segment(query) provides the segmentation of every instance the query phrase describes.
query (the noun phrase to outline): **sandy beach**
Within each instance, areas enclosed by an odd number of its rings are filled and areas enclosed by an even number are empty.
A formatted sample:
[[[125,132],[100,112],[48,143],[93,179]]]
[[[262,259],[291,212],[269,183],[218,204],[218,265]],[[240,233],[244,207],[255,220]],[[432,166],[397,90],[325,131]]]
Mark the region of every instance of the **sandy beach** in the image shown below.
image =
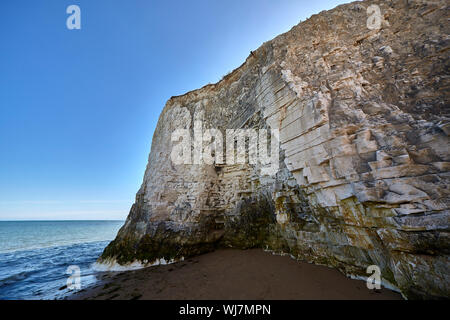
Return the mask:
[[[93,287],[85,288],[67,298],[77,300],[105,300],[156,299],[190,299],[194,300],[207,299],[255,299],[259,300],[280,299],[294,300],[301,299],[330,299],[397,300],[402,299],[400,294],[383,288],[378,291],[368,290],[364,281],[354,280],[348,278],[335,269],[296,261],[287,256],[274,255],[259,249],[245,250],[224,249],[199,256],[175,264],[158,266],[132,271],[99,274],[101,280]]]

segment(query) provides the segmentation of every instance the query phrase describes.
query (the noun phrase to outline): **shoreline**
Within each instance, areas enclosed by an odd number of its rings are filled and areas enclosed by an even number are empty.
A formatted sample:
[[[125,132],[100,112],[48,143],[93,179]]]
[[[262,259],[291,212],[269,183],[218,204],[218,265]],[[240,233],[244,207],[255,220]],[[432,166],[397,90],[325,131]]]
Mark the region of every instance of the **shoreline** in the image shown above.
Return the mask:
[[[222,249],[185,260],[166,265],[159,265],[141,269],[117,272],[102,272],[98,274],[99,281],[94,285],[68,295],[63,299],[74,300],[220,300],[318,300],[322,299],[341,300],[402,300],[402,296],[398,293],[385,288],[376,291],[367,289],[365,281],[350,279],[336,269],[294,260],[288,256],[274,255],[261,249],[240,250],[234,249]]]

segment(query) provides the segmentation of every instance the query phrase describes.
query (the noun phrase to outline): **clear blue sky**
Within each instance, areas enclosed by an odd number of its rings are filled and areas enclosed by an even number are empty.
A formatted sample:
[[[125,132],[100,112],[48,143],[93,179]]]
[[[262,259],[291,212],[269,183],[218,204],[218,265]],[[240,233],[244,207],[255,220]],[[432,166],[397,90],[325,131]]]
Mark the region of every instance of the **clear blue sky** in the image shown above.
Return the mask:
[[[191,0],[187,1],[109,0],[1,0],[0,8],[0,220],[25,219],[125,219],[142,181],[153,134],[159,115],[167,99],[217,81],[225,74],[240,65],[252,50],[312,15],[349,1],[327,0]],[[81,30],[68,30],[66,26],[66,9],[71,3],[81,7]]]

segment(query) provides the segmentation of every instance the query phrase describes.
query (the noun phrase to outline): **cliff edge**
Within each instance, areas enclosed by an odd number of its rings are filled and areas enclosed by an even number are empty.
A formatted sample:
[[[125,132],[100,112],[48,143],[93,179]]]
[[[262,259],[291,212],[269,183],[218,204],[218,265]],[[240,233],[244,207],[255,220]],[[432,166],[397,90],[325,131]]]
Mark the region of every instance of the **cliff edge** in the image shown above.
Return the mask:
[[[372,265],[379,266],[384,284],[401,291],[408,298],[450,297],[450,267],[449,199],[450,189],[449,38],[448,1],[397,0],[353,2],[313,16],[252,52],[243,65],[217,83],[170,99],[159,117],[143,182],[125,224],[101,256],[100,262],[126,264],[133,262],[148,264],[173,261],[222,247],[249,248],[257,247],[288,254],[297,259],[334,267],[353,277],[367,277],[366,268]],[[241,148],[249,148],[244,163],[234,156]],[[268,161],[261,161],[265,138],[271,155]],[[246,135],[242,145],[229,136],[232,132]],[[205,142],[215,140],[214,148],[205,149]],[[187,148],[181,147],[181,141],[192,143]],[[183,153],[182,162],[175,160]]]

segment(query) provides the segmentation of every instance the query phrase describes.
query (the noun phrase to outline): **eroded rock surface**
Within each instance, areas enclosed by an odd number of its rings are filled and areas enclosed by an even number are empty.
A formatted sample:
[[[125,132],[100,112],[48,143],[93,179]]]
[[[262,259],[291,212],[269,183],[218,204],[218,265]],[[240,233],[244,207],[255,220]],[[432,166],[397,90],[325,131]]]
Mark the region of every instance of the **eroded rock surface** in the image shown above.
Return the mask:
[[[223,247],[249,248],[260,247],[311,262],[336,267],[347,275],[367,277],[366,268],[370,265],[380,266],[384,283],[399,289],[407,297],[450,297],[449,169],[450,165],[449,139],[450,129],[449,100],[449,10],[447,1],[368,1],[351,3],[314,16],[271,41],[265,43],[248,57],[245,63],[218,83],[169,99],[161,115],[154,136],[144,180],[126,222],[115,239],[104,251],[101,261],[154,263],[157,259],[174,260]],[[175,165],[171,159],[172,146],[171,135],[176,129],[185,128],[193,131],[195,119],[203,119],[203,127],[223,130],[244,128],[280,130],[279,170],[274,174],[267,174],[260,163],[197,165]],[[381,15],[380,29],[368,29],[369,5],[378,5]]]

